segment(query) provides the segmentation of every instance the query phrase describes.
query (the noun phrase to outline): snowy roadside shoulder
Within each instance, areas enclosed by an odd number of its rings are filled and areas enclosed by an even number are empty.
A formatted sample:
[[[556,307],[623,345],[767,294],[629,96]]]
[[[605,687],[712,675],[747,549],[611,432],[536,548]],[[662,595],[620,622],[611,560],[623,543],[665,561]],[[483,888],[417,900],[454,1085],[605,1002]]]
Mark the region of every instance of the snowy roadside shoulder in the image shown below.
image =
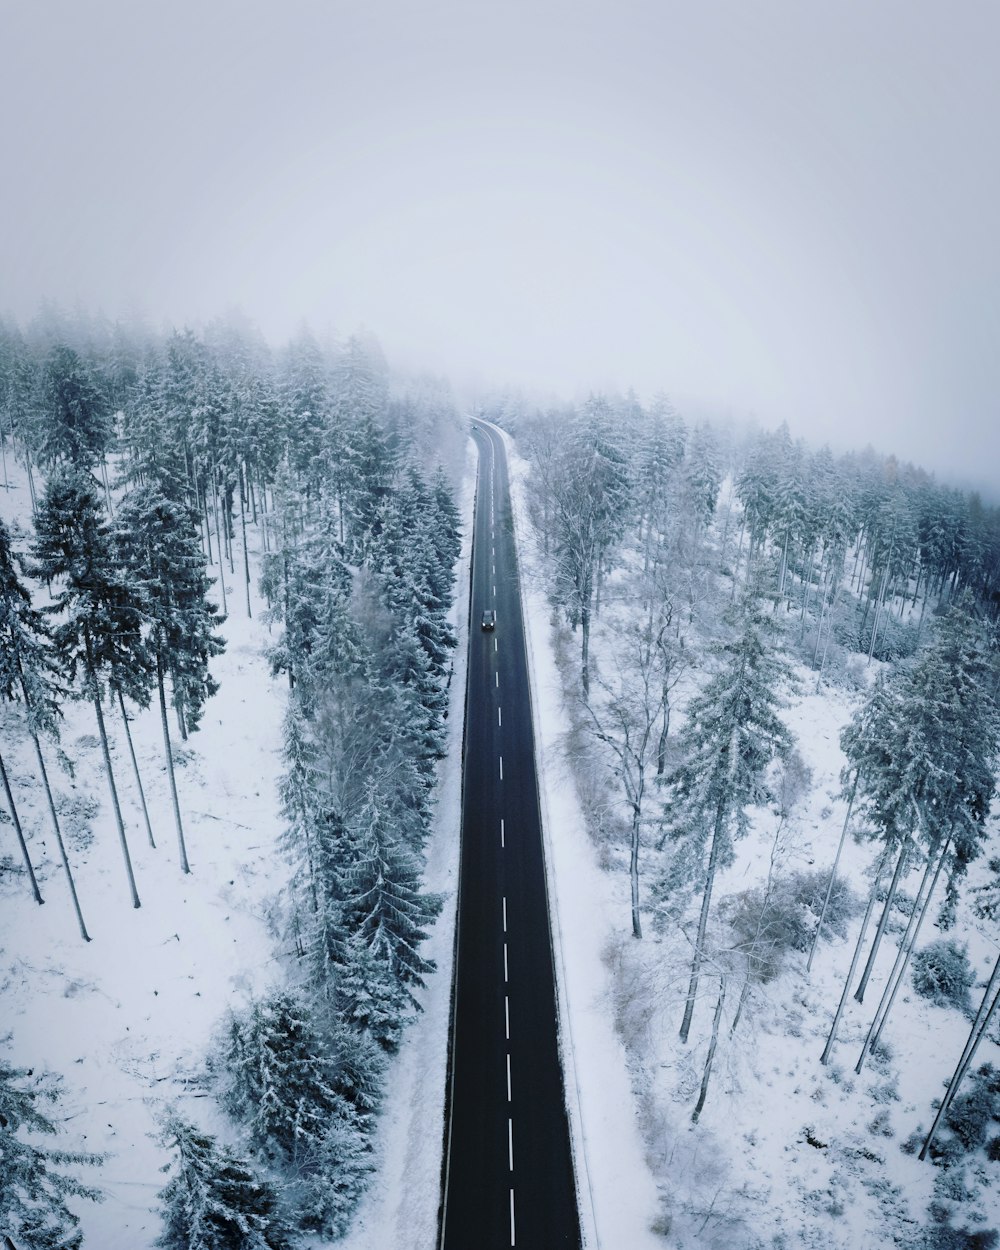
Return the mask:
[[[391,1247],[395,1250],[430,1250],[437,1244],[455,920],[459,864],[463,738],[467,658],[472,526],[478,456],[470,438],[461,490],[460,513],[467,521],[456,571],[456,597],[451,617],[457,640],[450,686],[447,753],[438,773],[438,797],[433,834],[427,848],[426,889],[443,897],[444,904],[423,951],[437,966],[420,997],[423,1010],[406,1031],[399,1053],[388,1074],[376,1142],[380,1162],[378,1178],[361,1200],[350,1231],[337,1245],[342,1250],[371,1250],[375,1247]]]
[[[525,465],[507,434],[498,429],[506,444],[531,688],[547,879],[559,993],[560,1026],[569,1115],[573,1133],[581,1220],[587,1244],[597,1247],[627,1246],[632,1250],[664,1244],[650,1229],[657,1214],[657,1190],[646,1163],[623,1046],[614,1031],[610,1008],[611,984],[601,955],[611,934],[607,885],[590,843],[572,776],[560,758],[559,742],[569,730],[548,623],[550,611],[544,590],[534,572],[538,554],[524,503]]]

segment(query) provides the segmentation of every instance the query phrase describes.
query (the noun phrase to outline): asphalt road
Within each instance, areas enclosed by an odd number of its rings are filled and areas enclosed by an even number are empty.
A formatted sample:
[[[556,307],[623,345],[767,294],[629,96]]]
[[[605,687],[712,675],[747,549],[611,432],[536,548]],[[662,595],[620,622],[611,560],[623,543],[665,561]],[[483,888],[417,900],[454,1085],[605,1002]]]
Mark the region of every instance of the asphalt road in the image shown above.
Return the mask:
[[[481,451],[473,552],[460,887],[440,1250],[490,1250],[515,1246],[538,1250],[580,1246],[581,1239],[561,1063],[558,1049],[554,977],[542,850],[530,704],[505,456],[500,438],[478,423],[472,432]],[[495,633],[479,627],[484,608],[497,611]]]

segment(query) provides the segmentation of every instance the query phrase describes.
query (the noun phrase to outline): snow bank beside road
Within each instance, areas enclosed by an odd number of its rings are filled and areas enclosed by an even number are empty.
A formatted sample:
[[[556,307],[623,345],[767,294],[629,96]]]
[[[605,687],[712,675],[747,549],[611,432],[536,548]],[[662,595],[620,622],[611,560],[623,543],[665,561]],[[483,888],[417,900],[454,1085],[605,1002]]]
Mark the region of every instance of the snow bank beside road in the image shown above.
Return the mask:
[[[569,770],[560,757],[560,741],[569,729],[548,626],[550,610],[539,574],[534,532],[527,519],[524,491],[526,467],[506,433],[499,431],[506,443],[517,547],[526,643],[528,651],[549,897],[560,1002],[562,1047],[580,1195],[581,1221],[588,1245],[613,1250],[619,1246],[635,1250],[664,1246],[650,1228],[657,1214],[657,1189],[646,1164],[623,1047],[613,1028],[610,1000],[613,987],[602,957],[613,931],[604,919],[611,913],[608,879],[598,866]]]

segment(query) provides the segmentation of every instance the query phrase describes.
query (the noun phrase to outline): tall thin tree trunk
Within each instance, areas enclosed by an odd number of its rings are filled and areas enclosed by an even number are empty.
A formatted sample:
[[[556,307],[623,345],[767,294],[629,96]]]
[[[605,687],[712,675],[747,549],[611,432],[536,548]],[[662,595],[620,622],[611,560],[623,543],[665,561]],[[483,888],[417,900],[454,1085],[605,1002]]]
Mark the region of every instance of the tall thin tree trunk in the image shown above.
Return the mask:
[[[908,844],[905,840],[901,847],[895,870],[880,917],[872,947],[860,982],[854,997],[859,1003],[863,1003],[864,995],[885,930],[898,885],[908,853]]]
[[[178,839],[180,862],[183,873],[190,873],[176,784],[173,758],[169,732],[164,681],[164,672],[161,654],[157,648],[157,680],[164,748]]]
[[[88,658],[87,681],[90,689],[101,741],[104,762],[119,838],[127,875],[133,907],[138,909],[141,905],[137,890],[117,789],[114,777],[106,729],[98,686],[92,663]]]
[[[222,599],[223,614],[228,615],[226,591],[224,576],[224,568],[223,547],[220,527],[218,497],[213,478],[213,505],[217,544],[219,555],[219,581]]]
[[[109,516],[114,516],[114,509],[111,495],[107,470],[106,457],[102,456],[101,463],[101,470],[107,508]]]
[[[589,698],[590,683],[589,676],[590,611],[589,603],[583,606],[581,610],[581,681],[584,697]]]
[[[223,510],[223,528],[226,541],[226,552],[229,562],[231,575],[235,578],[234,547],[234,533],[232,521],[232,487],[228,483],[224,483],[223,498],[224,503]]]
[[[135,751],[128,718],[121,689],[116,686],[116,693],[122,718],[140,800],[142,812],[150,846],[154,849],[156,845],[151,827],[141,776]]]
[[[983,998],[972,1025],[960,1059],[918,1157],[922,1162],[925,1158],[939,1126],[947,1112],[986,1032],[1000,999],[1000,957],[997,958]]]
[[[831,896],[836,877],[837,870],[844,846],[858,787],[860,775],[860,770],[856,770],[848,805],[836,854],[823,904],[815,933],[810,949],[806,971],[810,972],[818,942]]]
[[[211,519],[209,511],[208,496],[207,488],[202,487],[200,491],[204,521],[206,543],[207,549],[207,562],[209,566],[214,565],[211,531]]]
[[[706,1101],[708,1086],[717,1045],[720,1024],[726,993],[727,978],[720,974],[720,987],[714,1014],[711,1037],[706,1059],[698,1102],[692,1113],[691,1119],[693,1123],[697,1123]]]
[[[246,522],[243,489],[243,469],[241,463],[240,468],[239,490],[240,494],[240,512],[245,580],[246,603],[248,619],[252,617],[250,594],[251,583],[248,556]]]
[[[895,960],[856,1066],[856,1072],[860,1074],[866,1053],[872,1052],[877,1044],[902,982],[905,976],[914,947],[945,861],[951,840],[949,836],[938,858],[935,869],[933,855],[929,856],[920,888]],[[933,867],[934,872],[928,888],[928,881]]]
[[[33,727],[30,731],[48,803],[53,828],[63,865],[66,872],[74,909],[81,935],[84,941],[89,942],[91,938],[87,930],[81,910],[74,879],[62,835],[49,780],[37,733]],[[26,685],[22,674],[21,681],[26,703],[30,711]]]
[[[639,864],[641,801],[636,801],[632,803],[633,811],[630,848],[630,871],[631,905],[633,937],[640,940],[642,936],[639,903]]]
[[[722,830],[725,818],[725,802],[720,800],[717,809],[702,901],[689,985],[684,1014],[680,1031],[680,1038],[685,1044],[688,1039],[697,991],[712,892],[722,837]]]
[[[836,1035],[864,943],[869,923],[874,910],[879,886],[890,854],[890,848],[888,844],[883,850],[878,863],[874,880],[849,969],[827,1041],[820,1060],[824,1065],[829,1061],[836,1039]]]
[[[2,754],[0,754],[0,775],[17,837],[20,847],[35,901],[39,904],[43,904],[44,900],[41,894],[30,858],[27,845],[20,822]]]

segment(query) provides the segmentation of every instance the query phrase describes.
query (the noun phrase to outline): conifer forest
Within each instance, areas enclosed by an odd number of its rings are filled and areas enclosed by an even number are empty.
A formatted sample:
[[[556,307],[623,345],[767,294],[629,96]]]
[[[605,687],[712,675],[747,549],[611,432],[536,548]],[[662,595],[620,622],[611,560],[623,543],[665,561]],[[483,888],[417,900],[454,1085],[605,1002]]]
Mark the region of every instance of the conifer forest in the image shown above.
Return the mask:
[[[667,398],[602,393],[562,406],[499,390],[460,407],[446,380],[393,369],[371,334],[324,340],[305,330],[276,348],[236,313],[196,329],[165,330],[48,308],[27,323],[0,322],[0,1233],[7,1247],[196,1250],[437,1245],[459,831],[466,642],[482,605],[468,601],[476,465],[468,417],[489,421],[506,439],[529,653],[563,1053],[585,1244],[610,1248],[914,1247],[920,1250],[985,1250],[1000,1243],[1000,846],[995,808],[1000,721],[1000,505],[889,454],[813,447],[779,427],[689,417]]]

